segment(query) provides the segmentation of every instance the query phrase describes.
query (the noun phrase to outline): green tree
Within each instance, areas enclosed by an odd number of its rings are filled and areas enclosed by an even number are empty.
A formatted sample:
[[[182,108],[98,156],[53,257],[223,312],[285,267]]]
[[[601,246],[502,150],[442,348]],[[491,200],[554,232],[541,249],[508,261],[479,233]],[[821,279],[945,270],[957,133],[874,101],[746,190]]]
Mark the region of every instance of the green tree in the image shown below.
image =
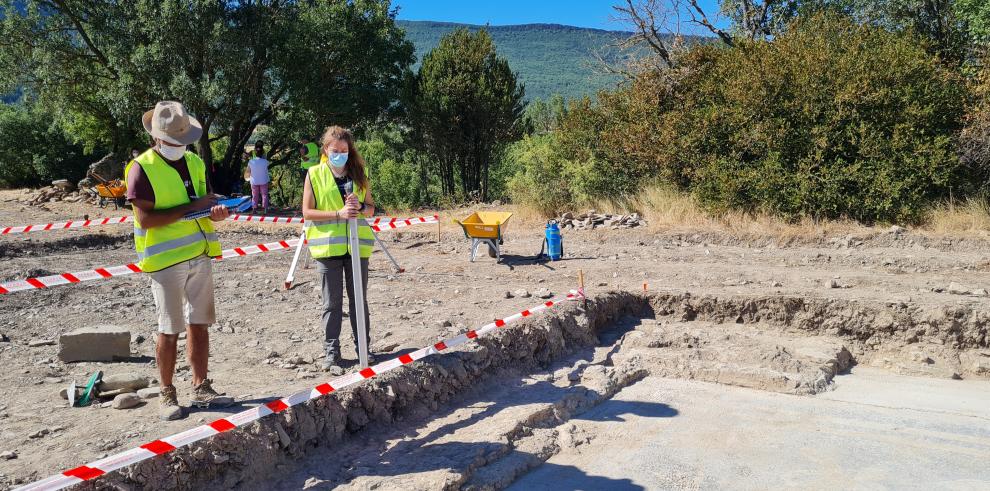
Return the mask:
[[[409,147],[401,138],[401,133],[395,128],[387,127],[374,132],[366,132],[365,136],[356,143],[368,166],[368,170],[373,186],[375,201],[382,209],[409,209],[426,203],[428,182],[422,178],[420,164],[417,160],[417,152]]]
[[[568,173],[570,166],[559,150],[559,142],[555,134],[526,136],[523,140],[510,145],[506,157],[516,162],[520,168],[510,180],[508,186],[510,196],[514,202],[526,204],[547,216],[555,216],[560,212],[575,204],[575,198],[572,193]]]
[[[451,197],[488,199],[490,194],[489,178],[504,146],[521,135],[524,89],[504,58],[498,56],[490,37],[485,29],[473,34],[466,29],[460,29],[444,37],[435,49],[426,55],[418,72],[411,80],[406,96],[406,116],[412,129],[411,142],[431,158],[443,193]]]
[[[25,101],[13,104],[0,104],[0,154],[0,187],[33,186],[47,183],[55,179],[67,178],[74,182],[84,177],[89,162],[82,148],[71,143],[62,130],[51,121],[50,115]]]
[[[525,129],[527,133],[540,135],[551,133],[557,129],[567,114],[567,104],[563,96],[559,94],[555,94],[547,101],[538,98],[529,102],[526,106],[523,114]]]
[[[120,155],[133,145],[148,144],[140,126],[140,115],[159,99],[180,99],[203,124],[205,131],[197,150],[211,168],[217,185],[221,190],[239,183],[243,147],[259,125],[268,124],[286,141],[300,133],[313,138],[328,124],[353,125],[378,119],[397,97],[402,74],[412,61],[412,49],[394,23],[394,11],[387,0],[257,1],[183,0],[139,0],[125,4],[115,0],[0,0],[1,36],[6,42],[0,44],[0,89],[22,87],[60,118],[60,123],[83,141],[104,143]],[[213,156],[210,139],[227,138],[230,144],[223,155]],[[273,147],[288,146],[284,140],[271,142]]]
[[[990,2],[983,0],[955,0],[955,10],[960,19],[965,23],[968,32],[973,42],[978,44],[984,49],[990,46]]]
[[[623,198],[652,182],[670,183],[691,191],[710,207],[769,211],[788,217],[849,217],[864,221],[909,221],[921,218],[931,203],[976,191],[986,176],[984,147],[973,146],[971,163],[961,163],[956,152],[967,96],[961,74],[930,53],[910,32],[894,32],[833,14],[818,14],[802,19],[771,41],[737,41],[735,47],[713,44],[695,46],[679,59],[678,70],[645,72],[619,90],[600,94],[596,105],[586,101],[572,104],[558,136],[570,189],[577,198]],[[970,133],[975,144],[985,132],[975,118]]]

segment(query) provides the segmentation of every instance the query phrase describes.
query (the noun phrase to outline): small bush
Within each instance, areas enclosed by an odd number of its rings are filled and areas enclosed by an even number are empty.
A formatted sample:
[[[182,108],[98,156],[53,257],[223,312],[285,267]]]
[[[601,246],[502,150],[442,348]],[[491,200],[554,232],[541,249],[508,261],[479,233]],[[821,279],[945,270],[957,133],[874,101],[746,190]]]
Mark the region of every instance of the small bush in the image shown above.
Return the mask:
[[[550,216],[574,206],[575,198],[571,191],[572,184],[569,179],[569,169],[571,165],[562,158],[557,139],[554,135],[529,136],[510,146],[504,158],[519,168],[508,183],[508,192],[513,202],[529,206],[544,215]]]
[[[960,130],[966,93],[960,76],[945,67],[909,34],[894,33],[832,14],[820,14],[801,20],[772,41],[740,42],[733,48],[712,44],[697,45],[681,57],[675,70],[644,73],[617,91],[600,93],[596,105],[586,100],[571,105],[558,134],[572,194],[580,200],[632,196],[650,184],[670,185],[693,192],[702,204],[713,210],[766,211],[792,219],[849,217],[862,221],[912,221],[922,218],[927,208],[953,194],[958,196],[973,192],[985,173],[959,162],[955,139]]]
[[[820,15],[799,23],[772,43],[756,42],[734,49],[698,48],[709,52],[682,82],[689,101],[681,120],[694,139],[678,152],[696,167],[691,182],[703,202],[715,207],[763,208],[786,216],[851,217],[860,220],[910,221],[920,219],[929,205],[949,195],[951,189],[966,193],[972,182],[954,154],[954,134],[959,131],[965,95],[959,76],[947,70],[912,37],[861,25],[840,17]]]
[[[405,210],[421,206],[425,203],[423,175],[417,158],[418,154],[410,149],[402,150],[406,147],[395,132],[382,131],[380,135],[373,135],[357,142],[358,148],[367,165],[375,202],[382,209],[396,209]]]
[[[384,209],[395,209],[406,210],[421,205],[421,200],[419,189],[420,178],[418,170],[411,164],[403,160],[395,160],[388,157],[382,160],[370,163],[373,194],[377,204]]]
[[[971,82],[971,99],[965,119],[965,126],[959,138],[959,155],[962,162],[973,174],[984,176],[990,176],[990,64],[990,58],[984,62],[984,67]]]

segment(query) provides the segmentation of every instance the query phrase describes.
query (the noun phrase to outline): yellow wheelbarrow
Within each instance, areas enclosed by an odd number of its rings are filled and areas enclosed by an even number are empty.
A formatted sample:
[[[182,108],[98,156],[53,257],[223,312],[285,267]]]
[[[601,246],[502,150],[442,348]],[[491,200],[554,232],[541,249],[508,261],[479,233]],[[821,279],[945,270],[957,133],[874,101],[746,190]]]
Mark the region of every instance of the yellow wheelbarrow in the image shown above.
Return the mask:
[[[456,222],[462,227],[466,237],[472,240],[470,259],[474,263],[477,247],[482,244],[487,244],[489,248],[489,256],[497,258],[497,262],[501,261],[499,245],[503,243],[503,236],[506,223],[513,214],[508,212],[476,212],[464,219]]]

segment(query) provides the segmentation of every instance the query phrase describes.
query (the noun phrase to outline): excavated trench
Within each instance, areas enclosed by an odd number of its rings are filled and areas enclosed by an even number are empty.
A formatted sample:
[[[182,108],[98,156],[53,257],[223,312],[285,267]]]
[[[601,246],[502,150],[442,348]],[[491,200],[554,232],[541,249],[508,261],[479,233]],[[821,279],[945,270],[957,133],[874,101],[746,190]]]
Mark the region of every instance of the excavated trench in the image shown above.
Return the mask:
[[[15,242],[0,243],[0,259],[6,259],[33,256],[46,256],[56,254],[76,253],[83,251],[110,251],[125,248],[134,238],[129,234],[114,234],[94,233],[77,236],[67,237],[50,240],[36,239],[32,237],[27,237]]]
[[[135,489],[239,488],[243,489],[351,487],[357,489],[409,486],[433,489],[501,489],[566,446],[580,445],[585,441],[567,422],[649,375],[687,378],[796,394],[812,394],[831,389],[835,375],[884,348],[926,344],[976,357],[978,362],[966,365],[964,356],[955,358],[965,375],[984,375],[980,359],[990,360],[987,344],[987,314],[963,306],[931,308],[790,297],[696,297],[686,293],[653,293],[648,295],[614,292],[594,297],[585,306],[571,301],[545,314],[507,327],[466,346],[385,373],[359,386],[331,394],[238,429],[107,475],[85,485],[97,489]],[[408,436],[409,427],[425,423],[438,425],[429,432],[431,441],[465,433],[439,446]],[[495,426],[481,433],[469,433],[470,423],[491,420]],[[665,414],[665,408],[638,408]],[[396,432],[405,436],[387,443]]]

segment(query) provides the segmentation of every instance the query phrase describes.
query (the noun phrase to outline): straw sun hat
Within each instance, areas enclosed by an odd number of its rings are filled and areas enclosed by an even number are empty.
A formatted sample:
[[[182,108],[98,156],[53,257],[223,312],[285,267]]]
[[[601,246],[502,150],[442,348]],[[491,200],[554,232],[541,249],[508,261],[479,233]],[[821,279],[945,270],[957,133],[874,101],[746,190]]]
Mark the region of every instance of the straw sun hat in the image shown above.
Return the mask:
[[[200,122],[189,115],[181,103],[172,101],[163,101],[157,103],[154,109],[144,113],[142,120],[145,130],[153,137],[175,145],[188,145],[198,141],[203,131]]]

